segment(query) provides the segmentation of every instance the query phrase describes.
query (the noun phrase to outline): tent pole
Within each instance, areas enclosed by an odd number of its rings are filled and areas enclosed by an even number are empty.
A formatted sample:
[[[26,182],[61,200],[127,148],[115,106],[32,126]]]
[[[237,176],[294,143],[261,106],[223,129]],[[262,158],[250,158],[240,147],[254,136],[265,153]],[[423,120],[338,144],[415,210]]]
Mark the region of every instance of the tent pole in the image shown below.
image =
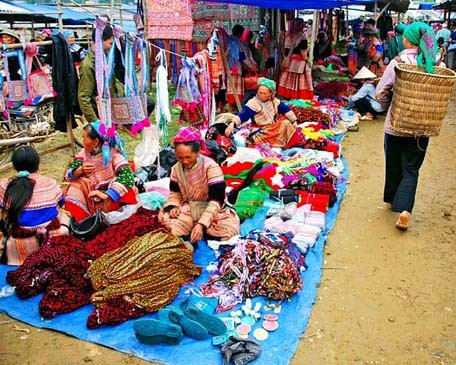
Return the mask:
[[[229,66],[229,64],[227,60],[225,50],[226,52],[225,46],[222,39],[220,37],[219,42],[220,52],[222,59],[223,64],[225,69],[228,81],[228,84],[233,93],[233,94],[236,104],[239,113],[242,109],[242,107],[239,98]]]
[[[313,13],[312,29],[311,34],[311,39],[308,43],[309,47],[309,61],[310,65],[314,65],[313,64],[314,55],[313,50],[314,49],[313,45],[316,39],[317,23],[319,11],[317,10],[316,9]]]
[[[60,1],[57,2],[58,14],[58,21],[59,31],[62,32],[63,32],[63,13]]]

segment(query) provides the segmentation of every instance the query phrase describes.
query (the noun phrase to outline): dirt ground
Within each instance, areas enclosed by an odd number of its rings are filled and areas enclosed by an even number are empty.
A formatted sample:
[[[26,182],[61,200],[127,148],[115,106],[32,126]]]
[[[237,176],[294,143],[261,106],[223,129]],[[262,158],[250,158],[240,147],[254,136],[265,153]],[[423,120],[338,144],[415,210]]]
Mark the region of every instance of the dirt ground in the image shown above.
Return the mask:
[[[409,231],[401,232],[394,228],[395,216],[383,206],[382,197],[384,171],[382,119],[375,121],[363,121],[358,132],[350,132],[343,141],[343,151],[350,168],[349,183],[335,227],[326,244],[323,275],[307,331],[303,335],[292,364],[456,364],[456,241],[455,236],[456,222],[456,100],[453,99],[441,135],[431,140],[426,159],[421,171],[416,203]],[[130,364],[140,365],[148,363],[134,357],[48,330],[38,329],[13,320],[5,315],[0,315],[0,364],[10,365],[23,364],[44,365],[79,364],[90,363],[95,365]],[[66,153],[62,151],[45,157],[43,164],[49,166]],[[18,331],[14,326],[31,331],[27,333]],[[51,169],[60,178],[64,172]]]

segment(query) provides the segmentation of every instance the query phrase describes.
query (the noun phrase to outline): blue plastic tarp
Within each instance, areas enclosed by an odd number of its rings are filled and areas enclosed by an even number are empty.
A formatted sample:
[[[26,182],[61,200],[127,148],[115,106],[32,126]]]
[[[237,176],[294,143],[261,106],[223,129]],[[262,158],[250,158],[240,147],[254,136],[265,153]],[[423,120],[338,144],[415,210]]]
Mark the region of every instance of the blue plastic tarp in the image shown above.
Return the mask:
[[[196,341],[184,336],[183,340],[177,345],[162,344],[153,346],[141,344],[136,340],[133,329],[134,319],[116,326],[105,326],[92,330],[86,328],[86,319],[95,307],[87,305],[67,314],[57,315],[54,319],[46,320],[41,318],[39,312],[39,302],[41,295],[25,300],[21,300],[15,295],[4,298],[0,298],[0,311],[12,317],[37,327],[56,330],[86,341],[103,345],[146,360],[172,365],[220,365],[222,361],[222,356],[219,348],[211,344],[210,340]],[[345,190],[348,177],[348,168],[346,162],[343,158],[345,169],[341,181],[337,186],[338,198],[333,207],[328,209],[325,219],[325,228],[313,247],[308,251],[306,258],[307,270],[302,273],[303,288],[288,301],[282,302],[281,311],[278,315],[279,328],[270,334],[267,340],[260,342],[262,350],[261,354],[251,365],[284,365],[289,364],[299,344],[300,337],[307,327],[321,278],[323,261],[323,251],[329,232],[333,229]],[[215,260],[214,252],[204,243],[200,242],[199,246],[194,255],[194,263],[205,267]],[[0,290],[6,283],[6,273],[16,268],[0,265]],[[201,275],[194,280],[193,284],[200,285],[208,281],[209,273],[205,268]],[[180,292],[172,304],[177,306],[186,295],[184,287]],[[255,305],[257,302],[266,303],[264,298],[257,297],[251,300]],[[156,314],[150,314],[142,318],[157,318]],[[261,327],[261,320],[252,327],[254,329]],[[219,315],[230,317],[229,312]]]

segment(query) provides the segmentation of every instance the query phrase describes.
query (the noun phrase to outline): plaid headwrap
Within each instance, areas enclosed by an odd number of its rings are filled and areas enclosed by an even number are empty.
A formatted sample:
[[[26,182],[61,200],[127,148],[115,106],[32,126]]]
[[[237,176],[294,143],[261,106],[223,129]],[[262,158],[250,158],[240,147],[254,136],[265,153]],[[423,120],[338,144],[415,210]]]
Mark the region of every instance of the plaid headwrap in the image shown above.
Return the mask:
[[[178,143],[193,142],[204,142],[200,133],[195,127],[191,126],[186,126],[188,127],[183,127],[179,129],[176,135],[173,140],[174,144]]]

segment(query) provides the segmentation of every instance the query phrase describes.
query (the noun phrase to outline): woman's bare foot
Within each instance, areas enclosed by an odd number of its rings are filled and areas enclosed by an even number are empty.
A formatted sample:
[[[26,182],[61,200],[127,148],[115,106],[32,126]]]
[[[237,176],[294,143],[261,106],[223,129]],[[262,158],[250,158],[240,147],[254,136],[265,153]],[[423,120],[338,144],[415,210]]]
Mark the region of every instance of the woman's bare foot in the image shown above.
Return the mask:
[[[397,228],[401,230],[407,230],[408,228],[409,219],[411,214],[407,211],[403,211],[400,213],[395,225],[396,227]]]

